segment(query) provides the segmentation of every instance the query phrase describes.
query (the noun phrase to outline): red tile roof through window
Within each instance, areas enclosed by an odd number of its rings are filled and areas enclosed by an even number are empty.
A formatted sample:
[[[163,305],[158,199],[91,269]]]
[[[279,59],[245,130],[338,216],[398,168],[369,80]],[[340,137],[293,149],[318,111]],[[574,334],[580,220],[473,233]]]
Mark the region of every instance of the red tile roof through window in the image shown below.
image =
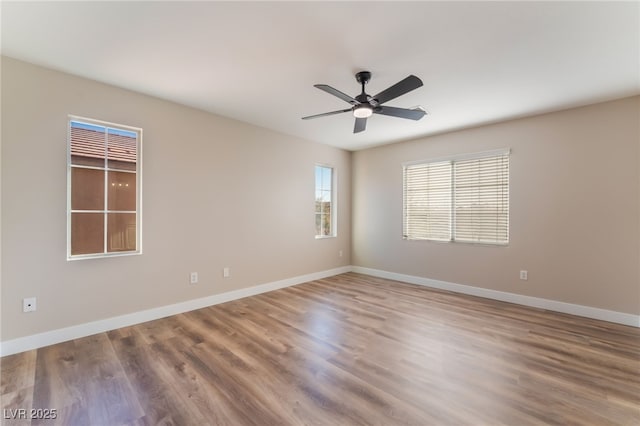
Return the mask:
[[[86,129],[71,127],[71,156],[78,156],[104,159],[105,153],[105,133]],[[136,142],[136,138],[115,134],[108,134],[108,159],[111,160],[134,163],[137,161]]]

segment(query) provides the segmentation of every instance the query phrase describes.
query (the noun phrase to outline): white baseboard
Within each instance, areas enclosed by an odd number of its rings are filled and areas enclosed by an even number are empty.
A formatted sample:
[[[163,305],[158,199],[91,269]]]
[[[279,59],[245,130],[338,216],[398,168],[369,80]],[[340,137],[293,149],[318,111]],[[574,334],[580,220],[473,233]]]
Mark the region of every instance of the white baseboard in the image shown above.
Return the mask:
[[[505,292],[425,278],[363,267],[353,266],[351,271],[382,278],[405,282],[418,285],[486,298],[569,314],[631,326],[640,327],[640,315],[636,315],[586,306]]]
[[[350,266],[337,268],[299,276],[214,295],[133,313],[54,330],[6,341],[0,342],[0,356],[5,356],[91,335],[141,323],[214,305],[312,281],[352,271]]]
[[[455,292],[559,312],[626,325],[640,327],[640,316],[597,308],[482,288],[374,269],[356,266],[345,266],[268,283],[151,309],[87,323],[0,342],[0,356],[5,356],[54,344],[149,321],[251,296],[348,272],[353,272]]]

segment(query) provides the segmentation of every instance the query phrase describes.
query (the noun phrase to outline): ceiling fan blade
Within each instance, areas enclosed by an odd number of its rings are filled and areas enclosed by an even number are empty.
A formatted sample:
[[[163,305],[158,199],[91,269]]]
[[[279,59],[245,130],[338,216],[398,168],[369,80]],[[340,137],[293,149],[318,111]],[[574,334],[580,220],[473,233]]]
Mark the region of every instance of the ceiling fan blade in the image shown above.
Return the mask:
[[[354,133],[358,133],[364,131],[366,128],[367,118],[356,118],[354,128]]]
[[[343,109],[345,110],[341,110],[323,113],[309,116],[302,117],[303,120],[310,119],[327,116],[338,114],[351,111],[351,109]]]
[[[420,109],[409,109],[399,108],[387,106],[382,106],[373,110],[374,113],[384,115],[402,118],[414,120],[420,120],[427,113]]]
[[[313,86],[337,97],[353,105],[358,105],[359,103],[357,100],[346,94],[330,86],[323,84],[317,84]]]
[[[396,98],[422,86],[423,82],[417,77],[413,75],[411,75],[406,78],[374,96],[372,98],[377,100],[378,104],[382,104],[388,101]]]

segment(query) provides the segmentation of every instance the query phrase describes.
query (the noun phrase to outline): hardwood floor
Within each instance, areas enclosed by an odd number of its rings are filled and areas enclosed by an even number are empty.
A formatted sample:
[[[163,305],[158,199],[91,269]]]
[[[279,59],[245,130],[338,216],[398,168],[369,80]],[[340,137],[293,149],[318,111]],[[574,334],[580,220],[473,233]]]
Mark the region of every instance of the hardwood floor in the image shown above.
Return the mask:
[[[521,425],[537,424],[640,425],[640,329],[410,285],[351,273],[264,294],[7,357],[1,359],[3,424],[118,425],[451,425]],[[56,409],[56,419],[10,420],[23,408],[28,418],[31,409]]]

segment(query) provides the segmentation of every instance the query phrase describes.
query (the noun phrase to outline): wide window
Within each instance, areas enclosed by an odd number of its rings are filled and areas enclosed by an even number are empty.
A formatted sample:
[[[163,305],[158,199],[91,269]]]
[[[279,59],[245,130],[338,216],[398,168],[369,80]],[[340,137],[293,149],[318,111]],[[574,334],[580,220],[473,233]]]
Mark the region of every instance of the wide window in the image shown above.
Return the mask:
[[[404,239],[477,243],[506,245],[509,241],[509,150],[501,150],[405,164],[403,168],[403,208],[404,214],[403,233]]]
[[[335,202],[334,197],[335,193],[334,188],[334,169],[328,166],[318,165],[315,168],[315,212],[316,238],[328,237],[335,236]]]
[[[69,121],[68,165],[68,259],[76,259],[127,254],[136,254],[141,252],[141,211],[140,207],[141,199],[141,144],[142,130],[140,129],[87,119],[71,117]]]

